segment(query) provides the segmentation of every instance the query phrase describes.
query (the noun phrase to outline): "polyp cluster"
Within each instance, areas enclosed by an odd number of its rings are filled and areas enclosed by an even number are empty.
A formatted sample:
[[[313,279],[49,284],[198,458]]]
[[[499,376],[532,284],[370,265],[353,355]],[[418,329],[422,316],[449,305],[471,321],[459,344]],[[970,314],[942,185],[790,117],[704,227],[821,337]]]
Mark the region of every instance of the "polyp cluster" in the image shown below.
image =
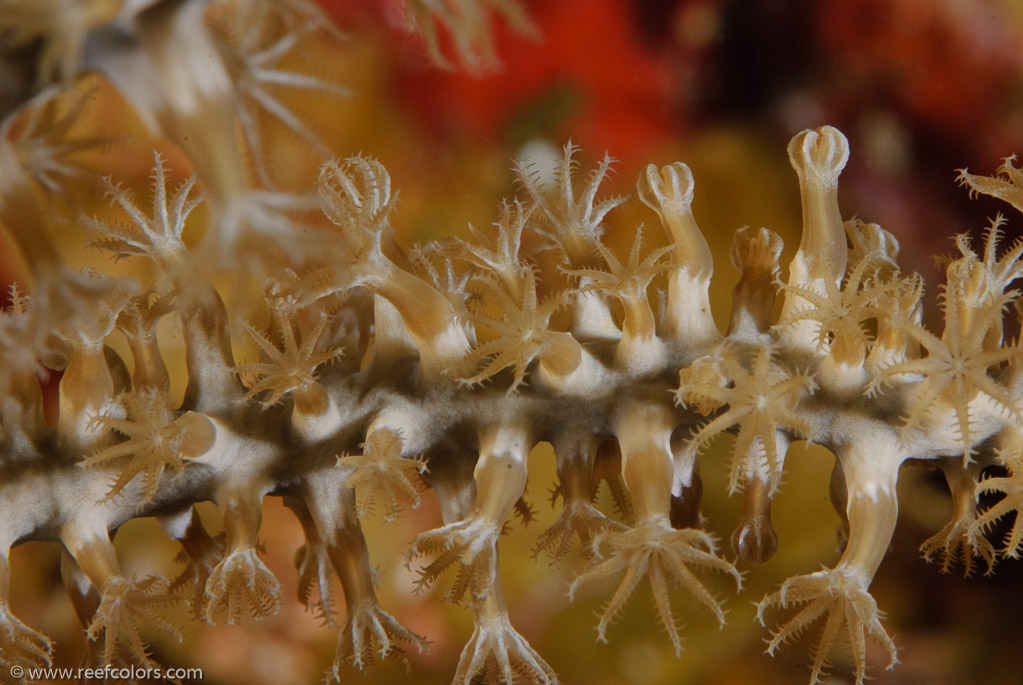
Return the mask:
[[[921,324],[922,279],[900,272],[896,239],[876,224],[842,220],[835,193],[849,151],[845,137],[830,126],[802,132],[788,146],[802,194],[803,234],[785,282],[779,279],[782,240],[767,228],[736,231],[730,259],[740,273],[725,334],[713,321],[707,296],[714,260],[690,210],[695,184],[685,163],[645,169],[634,193],[659,218],[668,246],[648,249],[638,228],[627,255],[604,243],[605,219],[625,198],[600,196],[610,157],[582,175],[569,144],[549,189],[526,163],[519,166],[520,195],[505,202],[492,230],[406,252],[390,231],[396,195],[385,167],[364,155],[328,161],[319,172],[318,204],[334,228],[313,236],[287,215],[304,197],[277,188],[251,115],[254,101],[315,147],[315,136],[265,89],[268,83],[331,92],[329,84],[272,67],[322,16],[296,0],[277,15],[224,1],[213,7],[241,25],[234,43],[214,40],[198,3],[160,3],[126,18],[84,17],[86,37],[117,28],[133,40],[116,55],[84,49],[82,60],[108,77],[148,126],[180,144],[199,177],[169,189],[167,162],[154,156],[152,197],[142,204],[109,179],[102,186],[130,224],[83,218],[75,226],[101,251],[146,264],[135,281],[71,269],[46,230],[46,197],[79,172],[66,158],[87,141],[68,139],[70,111],[50,87],[6,113],[0,151],[0,217],[33,270],[32,297],[15,290],[0,325],[0,665],[48,664],[52,643],[9,613],[9,548],[28,539],[60,542],[66,552],[61,569],[97,664],[152,663],[139,625],[174,631],[158,610],[173,595],[188,594],[198,621],[217,622],[272,615],[280,606],[280,584],[256,553],[263,497],[277,495],[298,516],[307,537],[297,557],[301,600],[331,621],[331,581],[339,577],[347,605],[332,672],[428,644],[388,615],[377,600],[360,520],[375,503],[390,517],[419,500],[421,482],[436,491],[445,524],[414,539],[406,561],[422,565],[419,586],[431,586],[450,567],[458,570],[447,598],[464,604],[476,622],[454,680],[557,682],[553,671],[510,623],[497,563],[499,534],[523,499],[528,452],[541,440],[553,445],[563,509],[537,545],[557,561],[577,542],[592,564],[572,582],[569,594],[597,581],[622,578],[598,620],[600,638],[645,576],[650,582],[659,616],[677,653],[682,651],[671,594],[678,587],[724,622],[723,601],[706,588],[704,573],[742,576],[701,522],[699,452],[720,433],[735,434],[729,487],[744,494],[743,517],[730,542],[741,562],[767,562],[777,546],[769,515],[791,441],[809,439],[837,455],[831,494],[844,523],[844,552],[834,568],[790,578],[759,603],[760,620],[772,624],[770,652],[812,624],[823,624],[812,657],[812,682],[820,682],[836,642],[850,642],[858,684],[865,679],[868,636],[897,654],[868,588],[894,533],[898,468],[908,460],[931,460],[945,472],[955,503],[954,519],[921,549],[946,565],[1019,553],[1023,531],[1018,522],[999,551],[983,537],[986,526],[1023,506],[1023,387],[1017,345],[1003,339],[1003,318],[1017,301],[1023,244],[1000,248],[1000,219],[991,224],[981,250],[961,236],[941,294],[946,326],[939,336]],[[109,532],[139,516],[155,516],[181,547],[187,570],[176,580],[128,577],[121,569]],[[260,275],[270,326],[256,330],[225,305],[209,274],[236,264]],[[173,401],[157,323],[176,317],[184,342],[188,384],[182,401]],[[1000,197],[1023,211],[1023,175],[1008,161],[997,178],[961,175],[972,190]],[[76,52],[53,38],[41,58],[39,79],[60,82],[76,71]],[[57,421],[44,421],[40,363],[62,370]],[[628,514],[624,523],[606,516],[591,503],[598,484],[606,478]],[[182,239],[189,214],[204,201],[208,206],[206,232],[195,246]],[[193,506],[209,499],[220,509],[225,536],[207,533]],[[230,331],[242,331],[261,352],[256,362],[237,364]],[[1004,499],[977,515],[977,490],[1004,493]],[[128,341],[130,365],[106,344],[117,333]],[[1003,465],[1006,476],[977,482],[983,465]],[[133,79],[154,79],[164,90],[141,89]]]

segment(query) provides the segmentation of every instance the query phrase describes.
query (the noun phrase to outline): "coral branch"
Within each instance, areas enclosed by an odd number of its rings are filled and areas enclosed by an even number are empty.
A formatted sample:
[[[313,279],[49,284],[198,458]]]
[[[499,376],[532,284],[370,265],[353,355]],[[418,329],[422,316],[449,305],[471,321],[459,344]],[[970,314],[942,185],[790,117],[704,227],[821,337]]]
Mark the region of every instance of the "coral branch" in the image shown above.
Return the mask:
[[[797,133],[787,148],[802,197],[803,232],[784,284],[778,279],[782,239],[767,229],[736,231],[730,257],[740,273],[724,337],[709,308],[714,256],[693,215],[694,175],[684,162],[648,165],[633,187],[639,202],[657,214],[668,244],[647,246],[635,222],[609,238],[612,215],[626,195],[603,196],[615,163],[608,152],[583,174],[580,149],[568,142],[547,181],[535,146],[516,167],[517,196],[505,199],[490,228],[411,249],[397,236],[426,234],[448,219],[431,213],[455,199],[412,193],[412,219],[397,227],[397,190],[385,165],[370,155],[345,153],[322,164],[313,190],[308,153],[332,157],[317,109],[300,107],[293,96],[324,96],[331,107],[346,90],[308,70],[340,35],[314,0],[143,1],[101,0],[6,0],[0,20],[0,219],[19,253],[6,262],[27,266],[31,297],[13,287],[0,319],[0,667],[49,666],[54,645],[11,614],[10,548],[24,542],[62,544],[61,578],[88,640],[83,665],[155,665],[143,625],[174,635],[158,608],[180,589],[197,620],[234,622],[277,614],[282,584],[259,556],[264,497],[280,497],[299,519],[305,540],[295,543],[298,600],[339,632],[328,679],[428,645],[380,606],[370,550],[360,519],[379,507],[387,521],[432,487],[443,523],[414,537],[407,558],[430,555],[412,591],[421,591],[455,568],[447,599],[465,604],[475,624],[455,671],[456,684],[527,681],[555,685],[556,674],[512,625],[501,582],[498,541],[513,514],[533,520],[524,496],[531,449],[542,442],[554,446],[562,511],[533,548],[558,564],[578,542],[588,567],[571,583],[570,596],[603,581],[618,582],[597,623],[601,641],[645,576],[673,650],[683,650],[674,588],[690,594],[723,624],[726,609],[703,575],[722,572],[741,587],[742,575],[718,550],[716,522],[703,517],[705,446],[722,434],[734,435],[727,490],[744,492],[732,549],[746,563],[766,562],[780,544],[771,522],[772,499],[784,480],[801,489],[814,481],[786,472],[786,450],[798,438],[819,443],[838,457],[829,493],[843,524],[843,554],[834,568],[789,578],[760,602],[758,614],[784,613],[768,642],[770,653],[806,629],[821,627],[811,658],[811,681],[821,683],[839,642],[850,643],[856,683],[866,680],[868,636],[895,660],[895,649],[869,588],[889,546],[898,517],[897,481],[902,465],[936,464],[952,489],[953,519],[920,547],[926,559],[992,571],[997,552],[984,536],[1001,518],[1012,518],[998,555],[1023,554],[1023,369],[1020,344],[1006,334],[1019,328],[1023,240],[1005,244],[1003,216],[993,218],[980,242],[960,234],[941,294],[945,328],[938,334],[923,323],[923,277],[901,273],[896,238],[876,224],[840,216],[837,184],[850,152],[845,136],[829,126]],[[432,55],[481,67],[493,63],[494,19],[526,29],[521,0],[408,0]],[[131,520],[151,515],[180,546],[184,572],[172,583],[123,571],[110,538]],[[993,178],[961,173],[959,182],[1023,210],[1023,173],[1010,157]],[[78,215],[95,208],[92,166],[119,179],[99,182],[126,223]],[[464,165],[465,156],[416,154],[394,165],[395,175]],[[116,157],[94,149],[108,120],[138,122]],[[72,248],[81,233],[121,265],[93,272]],[[210,535],[195,506],[215,503],[224,535]],[[149,192],[136,200],[137,171],[152,162]],[[248,363],[234,363],[246,335],[260,356]],[[263,305],[270,316],[266,329],[248,325]],[[1001,495],[978,514],[977,495]],[[335,619],[335,575],[345,597]],[[177,400],[182,355],[188,384]],[[609,498],[622,523],[599,510]],[[63,371],[55,399],[50,371]],[[1006,469],[980,481],[989,465]]]

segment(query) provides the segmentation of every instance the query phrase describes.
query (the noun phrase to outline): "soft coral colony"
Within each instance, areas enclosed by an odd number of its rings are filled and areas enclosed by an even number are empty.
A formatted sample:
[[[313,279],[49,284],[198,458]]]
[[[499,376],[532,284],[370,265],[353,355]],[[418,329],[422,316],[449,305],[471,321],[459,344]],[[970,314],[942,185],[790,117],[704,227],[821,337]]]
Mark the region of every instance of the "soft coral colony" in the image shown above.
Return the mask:
[[[722,573],[741,589],[742,575],[700,519],[699,453],[721,433],[735,434],[729,486],[745,498],[731,547],[741,563],[766,562],[778,545],[769,514],[793,440],[821,443],[837,456],[831,494],[843,522],[844,551],[834,567],[790,578],[758,604],[771,653],[796,634],[818,625],[810,680],[821,682],[838,643],[849,643],[858,684],[866,678],[866,638],[880,642],[894,665],[897,651],[868,588],[895,531],[899,467],[908,460],[934,463],[944,471],[955,503],[952,521],[921,548],[928,558],[992,570],[998,555],[1017,556],[1023,546],[1019,518],[998,550],[983,535],[991,524],[1023,507],[1023,382],[1016,344],[1003,339],[1004,317],[1018,309],[1023,244],[1000,246],[1001,218],[992,222],[981,247],[960,236],[941,294],[946,328],[937,335],[921,324],[922,279],[899,271],[897,240],[876,224],[841,219],[836,184],[850,152],[844,135],[829,126],[796,134],[788,150],[802,194],[803,234],[785,281],[780,279],[781,238],[766,228],[736,231],[730,259],[740,273],[725,334],[711,318],[708,294],[714,259],[691,211],[695,181],[685,163],[646,167],[634,193],[660,220],[668,246],[648,248],[638,228],[628,254],[618,254],[602,240],[608,216],[625,200],[602,193],[611,158],[583,173],[569,144],[548,191],[528,164],[518,165],[520,196],[505,202],[491,230],[406,251],[391,234],[396,195],[384,165],[363,155],[323,163],[317,185],[318,205],[334,227],[321,236],[291,217],[310,203],[305,189],[288,190],[275,178],[257,112],[316,150],[324,145],[277,93],[292,88],[333,98],[342,88],[279,65],[309,31],[337,35],[317,6],[304,2],[7,3],[0,24],[8,58],[25,66],[24,79],[11,82],[0,144],[0,218],[32,270],[31,297],[15,289],[0,320],[0,522],[0,670],[50,663],[54,644],[11,614],[9,549],[29,539],[62,543],[62,572],[96,664],[154,663],[140,627],[175,632],[158,607],[187,594],[197,620],[231,623],[275,614],[281,605],[279,580],[256,553],[263,496],[280,495],[307,535],[297,557],[301,600],[333,625],[331,583],[339,578],[346,604],[332,671],[428,647],[427,639],[403,627],[378,602],[360,519],[376,504],[390,517],[419,501],[422,482],[436,491],[445,524],[414,538],[406,561],[421,563],[421,588],[457,569],[448,597],[471,611],[475,627],[456,667],[455,682],[557,682],[557,675],[511,624],[499,573],[497,541],[527,486],[527,452],[541,440],[553,445],[563,511],[537,544],[556,561],[577,544],[590,563],[569,589],[621,579],[598,619],[599,638],[645,577],[671,644],[683,652],[673,592],[687,593],[724,623],[725,607],[703,577]],[[97,181],[128,223],[78,218],[76,228],[95,249],[148,265],[134,280],[72,269],[50,235],[49,199],[84,174],[73,154],[96,142],[73,131],[75,77],[84,70],[100,71],[153,132],[177,142],[197,176],[174,187],[166,159],[155,155],[150,197],[140,200],[112,180]],[[121,524],[152,515],[180,545],[187,570],[175,581],[125,574],[109,537]],[[487,34],[457,33],[480,24],[487,2],[410,2],[429,31],[440,25],[460,35],[455,48],[490,56]],[[210,275],[236,268],[261,274],[269,330],[254,328],[225,305]],[[179,321],[188,378],[183,400],[174,402],[158,324],[166,316]],[[995,178],[961,174],[961,183],[1023,209],[1023,175],[1009,159]],[[617,480],[618,465],[632,504],[627,523],[609,518],[592,503],[599,479]],[[62,370],[56,421],[44,419],[39,362]],[[216,503],[226,535],[211,536],[193,507],[202,500]],[[243,365],[233,359],[231,329],[242,331],[261,356]],[[183,239],[188,216],[205,204],[206,231],[193,246]],[[114,334],[126,339],[131,365],[106,345]],[[1004,495],[991,508],[977,512],[980,490]],[[1006,475],[980,481],[981,467],[997,463]],[[513,2],[491,7],[523,22]],[[541,251],[556,255],[545,272],[534,258]]]

